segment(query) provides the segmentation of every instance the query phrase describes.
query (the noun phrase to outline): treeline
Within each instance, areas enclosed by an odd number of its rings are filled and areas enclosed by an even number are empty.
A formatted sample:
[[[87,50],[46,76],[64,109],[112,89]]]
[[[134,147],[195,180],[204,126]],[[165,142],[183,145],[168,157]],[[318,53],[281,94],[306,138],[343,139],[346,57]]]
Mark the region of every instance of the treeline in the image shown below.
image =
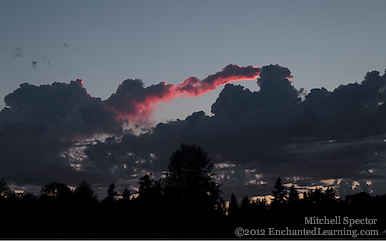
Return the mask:
[[[269,228],[274,228],[277,230],[286,230],[287,226],[290,230],[300,230],[304,229],[311,230],[315,227],[325,230],[338,230],[348,233],[344,236],[337,235],[331,237],[338,238],[351,238],[355,237],[364,238],[380,238],[381,234],[386,228],[386,195],[371,196],[368,192],[362,192],[347,196],[343,198],[336,197],[334,190],[330,187],[326,189],[318,188],[301,193],[300,194],[293,184],[287,191],[280,178],[278,178],[273,188],[271,203],[265,198],[252,201],[246,195],[239,203],[232,193],[228,211],[228,217],[233,226],[242,227],[248,229],[264,229],[267,235]],[[352,234],[351,230],[367,230],[366,235],[360,236],[358,231],[357,236]],[[327,238],[332,236],[306,236],[305,238]],[[282,238],[300,238],[295,236],[282,236]],[[329,224],[325,219],[332,220]],[[366,223],[366,219],[373,219]],[[370,230],[377,230],[375,231],[370,234]],[[322,220],[318,224],[317,219]],[[310,221],[316,221],[311,224]]]
[[[99,200],[91,187],[86,181],[82,181],[72,190],[65,183],[51,182],[44,186],[38,196],[31,193],[17,194],[8,188],[5,181],[0,181],[0,238],[237,238],[234,232],[236,228],[265,230],[268,235],[268,228],[283,229],[311,229],[315,226],[326,229],[358,229],[377,230],[380,234],[386,227],[386,195],[372,197],[364,192],[342,198],[336,198],[332,188],[311,190],[300,194],[293,184],[287,191],[279,177],[274,185],[270,202],[264,198],[252,201],[246,196],[239,202],[233,193],[228,204],[222,199],[220,187],[214,180],[213,165],[207,155],[199,146],[181,144],[180,148],[171,156],[166,177],[158,180],[147,174],[140,178],[138,192],[134,195],[126,188],[118,195],[114,182],[110,184],[105,198]],[[343,223],[332,225],[311,225],[304,222],[305,218],[316,217],[362,219],[378,219],[373,225],[355,225],[349,227]],[[265,236],[262,238],[288,238],[288,236]],[[253,236],[243,236],[249,239]],[[380,237],[370,236],[365,238]]]

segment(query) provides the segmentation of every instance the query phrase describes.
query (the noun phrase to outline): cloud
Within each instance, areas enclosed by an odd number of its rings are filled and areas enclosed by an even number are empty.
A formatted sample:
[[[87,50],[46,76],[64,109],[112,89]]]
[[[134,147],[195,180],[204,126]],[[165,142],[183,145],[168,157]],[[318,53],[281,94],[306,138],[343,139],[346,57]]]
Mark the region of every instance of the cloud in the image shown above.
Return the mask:
[[[157,179],[163,175],[169,162],[169,158],[181,143],[198,144],[207,152],[215,164],[218,181],[222,182],[225,200],[234,192],[238,197],[269,194],[278,175],[287,183],[293,182],[300,187],[332,186],[342,195],[350,194],[355,191],[366,190],[375,194],[383,194],[386,186],[385,176],[386,102],[386,76],[374,71],[367,73],[362,82],[339,86],[333,92],[323,88],[313,89],[307,94],[295,88],[290,81],[292,77],[289,69],[278,65],[271,65],[260,68],[229,65],[221,71],[202,80],[192,77],[188,78],[180,85],[161,83],[146,88],[141,80],[125,80],[111,97],[105,101],[89,95],[79,79],[68,84],[56,83],[49,85],[37,86],[22,84],[20,88],[5,97],[7,108],[0,112],[0,176],[8,180],[26,184],[34,183],[41,185],[56,179],[73,185],[84,179],[94,184],[116,181],[122,185],[133,184],[135,179],[147,172],[154,172]],[[213,116],[208,116],[202,111],[193,113],[185,119],[160,123],[139,135],[122,131],[123,122],[117,117],[144,118],[151,116],[152,110],[158,101],[169,101],[178,96],[185,97],[198,95],[228,81],[260,76],[257,80],[259,91],[252,91],[239,85],[227,83],[212,106]],[[94,141],[96,134],[109,135]]]
[[[262,88],[265,88],[265,86],[275,85],[280,84],[278,83],[282,81],[287,82],[289,78],[293,78],[289,69],[281,66],[277,64],[275,65],[264,66],[261,74],[259,79],[257,81],[258,85]]]
[[[143,82],[138,79],[128,79],[118,86],[116,93],[114,93],[104,102],[109,106],[120,112],[120,118],[124,119],[126,118],[133,123],[146,124],[151,116],[154,110],[159,102],[169,102],[178,97],[189,97],[202,95],[218,87],[231,81],[248,80],[256,79],[262,68],[249,66],[247,67],[241,67],[237,65],[229,64],[222,70],[201,80],[193,76],[186,79],[179,85],[168,84],[163,81],[158,84],[149,86],[145,88]]]
[[[248,80],[252,80],[256,79],[259,75],[261,71],[261,67],[254,67],[250,66],[246,67],[241,67],[237,65],[229,64],[221,71],[207,77],[201,81],[195,77],[189,77],[182,83],[175,88],[179,94],[182,93],[187,97],[196,96],[204,94],[216,88],[221,85],[227,84],[231,81]]]
[[[124,119],[126,118],[136,123],[143,123],[147,121],[150,117],[158,102],[163,101],[169,101],[173,98],[175,93],[172,91],[173,85],[164,83],[164,81],[156,85],[154,85],[144,88],[144,85],[142,81],[138,79],[133,80],[131,79],[126,79],[123,83],[119,85],[117,91],[108,98],[105,103],[119,112],[120,118]]]
[[[53,180],[65,182],[73,186],[80,176],[94,182],[112,180],[120,176],[135,175],[139,167],[150,167],[148,164],[122,150],[113,151],[115,145],[121,145],[113,139],[109,139],[104,143],[98,141],[93,144],[88,144],[96,135],[107,135],[120,137],[123,133],[123,118],[116,118],[123,115],[131,117],[135,116],[146,118],[150,116],[153,105],[160,101],[166,101],[183,93],[192,93],[196,95],[207,92],[226,81],[255,78],[261,68],[228,65],[223,70],[200,81],[192,82],[192,78],[186,80],[183,85],[168,85],[164,82],[144,88],[141,80],[127,80],[120,85],[116,93],[104,102],[99,98],[91,97],[83,86],[83,81],[79,79],[68,84],[55,82],[51,85],[34,86],[27,83],[21,84],[19,88],[4,98],[7,107],[0,112],[0,143],[2,143],[0,158],[0,175],[11,182],[14,181],[20,184],[33,184],[40,185]],[[143,148],[142,152],[148,162],[156,157]],[[124,138],[125,142],[130,142],[129,138]],[[18,47],[18,58],[21,52]],[[88,159],[81,158],[86,155]],[[35,68],[37,63],[33,63]]]
[[[119,134],[122,130],[122,123],[117,121],[113,112],[110,107],[103,103],[100,98],[91,97],[83,86],[83,81],[79,79],[75,81],[71,81],[70,84],[56,82],[51,85],[34,86],[27,83],[21,84],[19,89],[8,95],[3,99],[9,108],[2,110],[1,120],[15,123],[32,122],[38,123],[51,131],[58,133],[60,137],[76,138],[79,135],[91,136],[97,133]]]
[[[178,147],[179,143],[198,144],[209,153],[215,163],[232,163],[240,171],[228,172],[222,180],[228,196],[234,188],[234,183],[243,184],[243,189],[248,195],[261,194],[269,194],[272,185],[279,175],[287,182],[298,181],[300,185],[325,186],[325,180],[336,179],[344,180],[335,184],[344,196],[344,183],[354,180],[360,183],[366,183],[366,180],[373,180],[373,184],[362,187],[375,192],[381,190],[377,185],[385,185],[378,181],[385,178],[381,170],[385,169],[383,163],[386,133],[385,127],[385,99],[386,75],[380,76],[378,71],[369,72],[362,83],[343,85],[331,92],[323,88],[311,90],[303,99],[299,97],[300,91],[294,88],[289,80],[292,76],[287,68],[276,65],[262,67],[260,77],[257,81],[260,87],[259,91],[253,92],[239,85],[227,84],[211,107],[214,116],[208,117],[202,111],[193,113],[184,120],[178,120],[158,124],[151,132],[137,136],[129,133],[124,135],[121,142],[109,147],[105,144],[106,150],[114,150],[118,158],[130,154],[133,162],[143,162],[136,170],[152,170],[161,174],[166,167],[170,156]],[[255,180],[247,176],[244,170],[254,170]],[[90,161],[94,155],[92,148],[87,150]]]
[[[67,159],[60,154],[72,147],[79,141],[102,134],[121,135],[122,131],[122,123],[117,121],[111,109],[98,98],[91,97],[83,87],[82,80],[77,79],[69,84],[63,83],[54,83],[50,85],[33,86],[27,83],[21,84],[19,88],[12,93],[7,95],[4,100],[7,106],[0,113],[0,141],[1,145],[0,158],[0,176],[5,179],[26,184],[42,184],[53,180],[70,181],[74,179],[80,179],[82,175],[95,181],[99,179],[106,179],[98,174],[76,172]]]

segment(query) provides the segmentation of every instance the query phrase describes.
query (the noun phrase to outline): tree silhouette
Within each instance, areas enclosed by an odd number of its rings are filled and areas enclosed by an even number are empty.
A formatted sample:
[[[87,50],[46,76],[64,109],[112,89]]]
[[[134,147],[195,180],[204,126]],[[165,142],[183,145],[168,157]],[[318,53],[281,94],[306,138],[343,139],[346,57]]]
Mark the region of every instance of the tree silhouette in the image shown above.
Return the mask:
[[[110,184],[108,189],[107,192],[107,196],[104,200],[105,204],[109,205],[110,204],[114,203],[115,199],[115,196],[119,195],[118,194],[116,190],[115,192],[115,184],[114,182]]]
[[[115,184],[114,182],[110,184],[108,190],[107,189],[108,197],[111,198],[115,198],[113,197],[119,194],[115,191]]]
[[[58,182],[51,182],[40,189],[42,194],[38,197],[31,193],[16,194],[7,186],[4,180],[0,180],[0,214],[3,218],[0,222],[1,229],[0,238],[140,238],[234,238],[234,231],[236,227],[267,229],[271,227],[277,228],[302,229],[311,227],[304,222],[304,217],[347,217],[358,219],[368,218],[378,220],[371,226],[372,230],[384,231],[386,224],[386,208],[384,204],[386,200],[386,195],[373,196],[366,192],[362,192],[347,196],[343,199],[335,198],[334,190],[330,187],[325,190],[318,188],[305,192],[301,199],[294,183],[289,189],[287,198],[285,188],[280,178],[276,181],[273,192],[274,197],[269,207],[265,198],[250,202],[248,196],[243,197],[240,206],[233,192],[230,198],[229,206],[226,210],[226,203],[220,198],[215,208],[211,211],[196,203],[190,203],[174,192],[174,198],[189,208],[179,209],[172,209],[170,205],[166,205],[171,199],[164,202],[164,182],[153,180],[151,174],[140,178],[140,187],[138,191],[138,197],[131,201],[131,193],[126,187],[119,200],[115,201],[117,195],[114,182],[109,185],[107,196],[101,203],[106,205],[100,205],[92,188],[85,180],[79,183],[73,192],[66,184]],[[183,168],[174,170],[182,170],[183,177],[190,175],[187,166]],[[162,221],[150,224],[149,219]],[[183,191],[184,195],[191,195],[184,189],[177,189]],[[20,225],[24,227],[25,232],[19,232]],[[155,205],[159,200],[163,200],[160,205]],[[187,180],[181,179],[183,185]],[[197,203],[201,199],[193,199]],[[155,198],[158,194],[161,199]],[[354,224],[356,228],[360,224]],[[228,216],[224,215],[227,210]],[[363,238],[366,236],[357,236]]]
[[[355,213],[358,214],[364,214],[368,212],[369,210],[373,208],[371,204],[372,204],[374,199],[369,193],[362,191],[361,192],[351,195],[346,196],[345,201],[348,206],[350,206],[353,211],[355,210]]]
[[[129,206],[129,204],[131,201],[131,194],[128,188],[126,186],[122,193],[121,197],[120,202],[123,203],[124,206]]]
[[[9,198],[12,192],[6,184],[6,181],[2,180],[0,180],[0,199],[5,199]]]
[[[216,212],[221,216],[225,216],[227,211],[226,204],[225,200],[222,198],[220,198],[220,200],[218,204],[216,206]]]
[[[282,182],[280,177],[278,177],[275,183],[274,188],[275,190],[272,191],[273,197],[271,204],[271,209],[275,211],[281,211],[284,207],[286,200],[287,191],[286,191],[284,186]]]
[[[239,204],[236,197],[235,196],[233,192],[231,195],[231,197],[228,210],[228,216],[232,217],[236,217],[238,215],[239,211],[240,207],[239,209]]]
[[[299,199],[299,194],[295,186],[294,187],[294,183],[293,182],[289,190],[289,197],[288,199],[289,203],[293,202],[297,202],[301,199]]]
[[[165,197],[175,205],[201,211],[212,209],[219,203],[221,193],[220,186],[213,180],[214,176],[213,172],[214,165],[208,157],[208,154],[204,152],[202,148],[196,145],[191,145],[181,144],[179,149],[173,153],[170,158],[170,162],[165,180]]]
[[[38,198],[38,202],[40,206],[52,207],[56,212],[60,212],[64,215],[69,215],[69,210],[71,210],[74,205],[73,204],[74,198],[73,200],[74,195],[73,191],[64,183],[53,181],[43,186],[41,190],[41,194]],[[52,209],[50,212],[54,212]]]
[[[308,194],[309,201],[312,208],[319,208],[323,199],[323,192],[322,188],[315,188],[315,190],[310,190]]]
[[[267,210],[268,202],[265,196],[264,198],[260,199],[258,198],[254,201],[253,201],[252,205],[257,211],[258,212],[265,212]]]
[[[153,175],[151,172],[150,174],[146,174],[142,177],[140,179],[140,186],[138,192],[139,195],[137,199],[139,201],[140,205],[146,205],[144,206],[152,207],[156,205],[161,201],[162,195],[162,188],[160,182],[161,181],[154,181],[149,177]]]
[[[81,206],[89,205],[93,205],[97,204],[98,200],[97,199],[97,195],[96,195],[91,187],[91,185],[84,180],[82,180],[82,182],[78,184],[74,192],[74,196],[78,205],[83,205]]]
[[[82,180],[82,182],[78,184],[74,192],[75,195],[78,196],[82,197],[97,198],[97,196],[92,189],[90,184],[88,183],[84,180]]]
[[[289,190],[288,199],[288,203],[287,201],[286,208],[287,212],[289,212],[289,215],[294,216],[299,216],[301,213],[301,211],[305,210],[306,205],[305,207],[304,204],[302,207],[302,202],[299,196],[299,193],[297,189],[296,188],[294,183],[293,182]]]
[[[249,200],[248,196],[246,196],[242,199],[241,203],[241,207],[240,207],[242,212],[246,213],[250,211],[251,209],[251,204]]]
[[[69,197],[73,192],[71,190],[66,184],[59,182],[53,181],[42,187],[41,192],[42,195],[55,198],[58,199],[65,199]]]
[[[326,199],[324,200],[333,200],[337,199],[335,197],[334,189],[333,191],[332,187],[328,187],[325,192],[324,198]]]
[[[33,193],[29,192],[25,193],[23,193],[22,198],[23,201],[26,202],[34,202],[38,199],[37,198]]]
[[[150,174],[146,174],[142,177],[141,177],[139,182],[140,186],[138,192],[139,195],[143,195],[148,190],[154,186],[154,181],[150,179],[150,176],[154,175],[151,172]]]

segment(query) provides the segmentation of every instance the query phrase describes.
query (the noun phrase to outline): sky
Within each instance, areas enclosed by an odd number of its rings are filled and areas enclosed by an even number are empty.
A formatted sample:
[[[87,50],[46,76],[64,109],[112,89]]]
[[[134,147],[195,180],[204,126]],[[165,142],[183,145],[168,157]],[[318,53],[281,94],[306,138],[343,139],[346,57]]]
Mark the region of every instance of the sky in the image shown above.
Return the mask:
[[[127,186],[133,190],[138,186],[138,177],[152,171],[158,179],[166,169],[169,158],[180,142],[195,143],[203,147],[215,162],[218,181],[223,184],[224,199],[228,199],[233,191],[238,197],[269,194],[277,177],[302,189],[333,186],[341,196],[362,190],[377,194],[386,194],[384,138],[383,85],[386,56],[385,1],[262,1],[230,1],[222,0],[200,1],[13,1],[0,1],[0,30],[3,34],[0,40],[0,95],[4,100],[0,105],[0,140],[2,147],[0,158],[0,176],[17,189],[32,190],[38,194],[40,187],[55,179],[74,186],[84,179],[101,190],[115,180],[119,191]]]

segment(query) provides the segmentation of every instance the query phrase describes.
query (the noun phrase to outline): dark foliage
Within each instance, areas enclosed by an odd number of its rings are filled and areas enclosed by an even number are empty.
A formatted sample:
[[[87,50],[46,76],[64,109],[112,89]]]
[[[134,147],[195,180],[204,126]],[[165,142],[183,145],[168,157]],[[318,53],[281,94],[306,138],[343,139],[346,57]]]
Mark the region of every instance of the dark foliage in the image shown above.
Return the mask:
[[[207,156],[208,154],[203,151],[202,148],[196,145],[191,145],[181,144],[180,149],[174,152],[170,159],[167,176],[165,179],[165,185],[164,189],[165,193],[165,197],[173,206],[177,206],[180,208],[187,208],[196,212],[207,212],[213,209],[219,202],[221,193],[220,186],[213,180],[214,176],[213,171],[214,165]]]

